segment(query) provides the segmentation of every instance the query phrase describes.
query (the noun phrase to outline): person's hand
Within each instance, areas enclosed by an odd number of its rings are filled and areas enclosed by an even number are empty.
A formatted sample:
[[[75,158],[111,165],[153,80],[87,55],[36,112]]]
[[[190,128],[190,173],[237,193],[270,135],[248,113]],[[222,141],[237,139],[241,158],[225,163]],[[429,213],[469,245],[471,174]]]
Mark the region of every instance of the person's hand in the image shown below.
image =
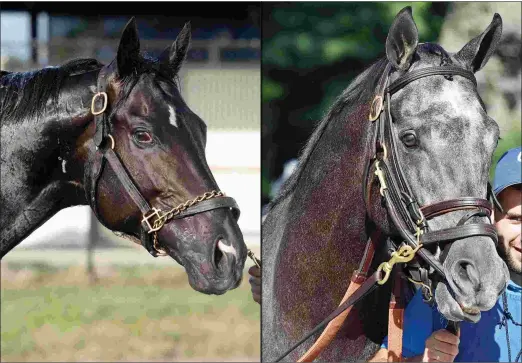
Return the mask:
[[[254,266],[250,267],[248,271],[250,275],[249,282],[251,286],[251,289],[254,301],[255,301],[260,304],[261,304],[261,272],[260,268],[254,265]]]
[[[426,341],[426,344],[422,360],[424,362],[453,362],[459,351],[458,346],[460,341],[459,337],[444,329],[435,331]]]

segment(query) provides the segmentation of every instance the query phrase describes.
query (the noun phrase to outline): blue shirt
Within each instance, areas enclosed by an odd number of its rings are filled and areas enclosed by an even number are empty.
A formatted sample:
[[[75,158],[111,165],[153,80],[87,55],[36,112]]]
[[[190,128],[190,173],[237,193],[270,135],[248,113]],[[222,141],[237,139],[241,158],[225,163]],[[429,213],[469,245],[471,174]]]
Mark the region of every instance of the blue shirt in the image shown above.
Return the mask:
[[[460,338],[459,352],[454,361],[476,362],[480,361],[495,362],[508,362],[508,347],[505,326],[499,326],[503,316],[503,310],[502,295],[492,309],[481,313],[481,318],[478,323],[461,322],[460,327],[461,331]],[[403,346],[403,357],[407,358],[423,354],[425,347],[425,342],[433,332],[445,328],[448,321],[440,314],[435,306],[431,307],[423,302],[420,288],[406,308],[404,315]],[[508,309],[516,323],[521,323],[521,302],[522,288],[510,280],[506,292]],[[511,359],[514,361],[521,348],[522,342],[522,327],[514,325],[512,321],[508,320],[509,339],[511,350]],[[381,346],[387,349],[387,336]]]

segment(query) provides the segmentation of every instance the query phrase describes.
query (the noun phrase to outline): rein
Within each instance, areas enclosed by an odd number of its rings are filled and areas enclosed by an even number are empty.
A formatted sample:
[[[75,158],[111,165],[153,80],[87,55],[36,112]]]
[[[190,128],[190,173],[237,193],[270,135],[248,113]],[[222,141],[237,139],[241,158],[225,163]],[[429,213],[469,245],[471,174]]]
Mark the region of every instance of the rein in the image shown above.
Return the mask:
[[[115,145],[115,140],[109,132],[111,124],[107,116],[108,99],[107,90],[108,83],[107,79],[112,63],[100,69],[97,81],[97,93],[92,97],[91,112],[94,116],[96,129],[93,140],[97,149],[92,162],[90,175],[86,175],[85,189],[88,201],[97,217],[101,221],[97,205],[97,189],[98,183],[101,178],[106,160],[108,162],[127,193],[139,208],[142,214],[141,227],[141,243],[150,254],[155,257],[168,255],[165,249],[159,246],[157,234],[162,227],[172,219],[180,219],[200,213],[221,208],[229,208],[237,222],[241,212],[234,199],[226,196],[223,192],[214,190],[203,194],[185,202],[165,212],[150,205],[141,193],[114,149]],[[110,148],[106,141],[111,140]]]
[[[376,94],[371,104],[369,119],[374,129],[372,141],[376,151],[368,160],[363,182],[363,191],[367,212],[370,205],[368,184],[374,180],[368,176],[371,170],[377,178],[380,186],[380,192],[388,213],[399,236],[382,236],[376,230],[369,238],[361,264],[352,277],[347,291],[338,308],[276,360],[280,361],[323,327],[327,325],[313,346],[300,358],[297,362],[311,362],[331,343],[350,311],[352,306],[361,300],[377,287],[386,284],[393,270],[395,276],[390,303],[388,333],[389,342],[388,361],[402,361],[402,341],[403,305],[401,295],[403,272],[393,266],[400,263],[408,265],[408,272],[414,278],[406,277],[409,281],[422,286],[423,297],[425,302],[433,304],[432,284],[429,275],[435,271],[443,280],[447,280],[442,265],[425,247],[435,244],[450,243],[460,239],[477,236],[490,237],[496,246],[498,238],[494,225],[481,223],[465,224],[474,217],[490,217],[492,209],[490,202],[486,199],[467,197],[448,200],[420,207],[404,175],[397,154],[395,139],[393,133],[390,106],[391,96],[411,82],[425,77],[440,75],[447,77],[460,76],[471,80],[476,87],[477,83],[473,73],[464,69],[449,65],[419,69],[405,74],[388,86],[392,66],[388,63],[379,82]],[[431,218],[458,210],[469,210],[454,227],[430,232],[428,222]],[[384,239],[392,247],[390,260],[381,263],[374,273],[367,277],[379,241]],[[495,206],[501,210],[500,206],[488,182],[487,197],[492,199]],[[414,256],[419,255],[432,270],[422,267]],[[447,329],[455,333],[458,329],[458,322],[452,322]],[[396,243],[396,239],[404,242]]]

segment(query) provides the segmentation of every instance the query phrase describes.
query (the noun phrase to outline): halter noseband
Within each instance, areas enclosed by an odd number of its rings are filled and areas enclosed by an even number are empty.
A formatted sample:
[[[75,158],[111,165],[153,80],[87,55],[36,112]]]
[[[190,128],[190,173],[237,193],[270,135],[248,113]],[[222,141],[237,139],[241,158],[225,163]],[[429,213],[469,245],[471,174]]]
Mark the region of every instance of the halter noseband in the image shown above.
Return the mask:
[[[220,208],[229,208],[232,212],[235,219],[239,219],[240,211],[234,199],[226,196],[223,192],[215,190],[196,197],[181,204],[165,212],[150,205],[140,192],[138,188],[131,178],[122,162],[114,150],[115,140],[109,132],[110,124],[107,116],[108,98],[106,91],[108,83],[107,78],[113,62],[100,70],[97,81],[97,92],[92,98],[91,111],[95,119],[95,132],[93,140],[96,147],[96,151],[90,166],[90,171],[85,174],[85,189],[87,198],[94,212],[102,223],[97,206],[97,186],[102,174],[106,159],[126,191],[139,208],[142,214],[141,227],[141,243],[151,255],[155,257],[167,255],[166,251],[158,245],[157,232],[169,221],[173,219],[180,219],[200,213]],[[110,147],[106,144],[108,139],[112,140]]]
[[[385,201],[386,208],[394,226],[405,243],[401,248],[392,255],[392,260],[401,257],[408,256],[410,260],[397,262],[409,262],[416,253],[438,273],[442,278],[446,279],[442,266],[429,250],[422,248],[431,244],[442,243],[450,243],[456,240],[476,236],[483,236],[491,238],[496,245],[498,241],[497,233],[494,225],[478,223],[465,224],[471,217],[490,217],[492,208],[489,200],[472,197],[465,197],[448,200],[420,207],[415,199],[409,184],[405,178],[397,154],[396,144],[393,132],[390,105],[391,96],[411,82],[429,76],[442,75],[446,77],[461,76],[471,80],[476,87],[476,81],[473,73],[464,69],[449,65],[419,69],[405,74],[388,86],[392,65],[388,64],[379,83],[377,93],[371,105],[369,120],[375,124],[372,143],[375,147],[375,153],[369,163],[374,163],[366,170],[366,179],[371,166],[375,169],[374,173],[378,178],[380,186],[380,192]],[[434,231],[430,231],[427,221],[434,217],[458,210],[469,210],[454,227]],[[379,283],[383,284],[387,279],[392,266],[386,266],[385,262],[380,268],[387,272]],[[496,202],[488,184],[488,194]],[[368,180],[364,181],[363,187],[367,188]],[[370,202],[366,200],[368,208]],[[368,195],[365,189],[364,196]]]

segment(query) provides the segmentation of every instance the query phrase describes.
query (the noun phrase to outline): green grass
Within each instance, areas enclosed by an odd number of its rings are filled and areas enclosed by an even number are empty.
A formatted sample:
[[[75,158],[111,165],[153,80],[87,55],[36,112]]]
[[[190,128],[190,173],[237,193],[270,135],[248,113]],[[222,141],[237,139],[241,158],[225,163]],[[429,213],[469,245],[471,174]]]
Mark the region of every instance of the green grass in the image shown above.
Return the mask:
[[[215,358],[221,360],[237,357],[259,360],[259,338],[260,306],[252,301],[246,276],[239,288],[220,296],[208,296],[192,290],[188,285],[184,271],[178,268],[153,269],[146,267],[114,269],[109,276],[102,277],[97,285],[90,284],[82,269],[72,267],[67,269],[51,269],[44,267],[31,270],[14,270],[7,279],[2,274],[1,311],[1,349],[2,361],[47,360],[106,360],[151,359],[178,360],[189,357]]]

